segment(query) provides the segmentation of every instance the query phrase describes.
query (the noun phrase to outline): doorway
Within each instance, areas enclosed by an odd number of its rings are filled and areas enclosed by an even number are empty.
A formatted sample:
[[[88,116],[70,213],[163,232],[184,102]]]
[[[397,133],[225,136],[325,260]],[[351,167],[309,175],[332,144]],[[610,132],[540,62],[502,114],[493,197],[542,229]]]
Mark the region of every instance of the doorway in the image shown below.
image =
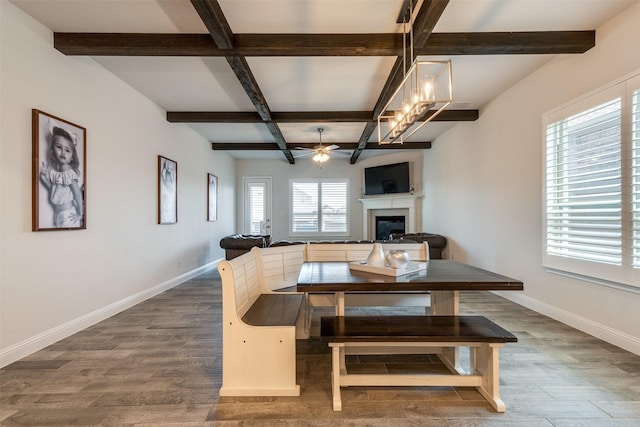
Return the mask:
[[[244,200],[243,219],[243,234],[262,235],[272,235],[271,222],[271,177],[243,177]]]

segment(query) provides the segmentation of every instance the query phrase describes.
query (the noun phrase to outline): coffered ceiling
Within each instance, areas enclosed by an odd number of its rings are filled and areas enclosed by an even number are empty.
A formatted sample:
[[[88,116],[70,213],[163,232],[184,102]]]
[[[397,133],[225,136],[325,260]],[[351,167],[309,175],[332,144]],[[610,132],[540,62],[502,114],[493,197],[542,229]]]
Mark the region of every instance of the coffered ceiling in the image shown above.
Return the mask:
[[[223,150],[235,158],[272,158],[293,164],[303,152],[295,147],[317,145],[319,127],[324,128],[323,143],[340,145],[344,164],[391,151],[378,147],[374,113],[387,101],[392,82],[402,77],[402,24],[397,22],[402,10],[408,9],[406,0],[10,0],[54,32],[54,46],[67,56],[88,56],[167,111],[168,121],[185,123],[212,142],[212,148]],[[458,122],[474,120],[490,100],[557,55],[580,55],[598,43],[595,28],[640,0],[423,0],[414,5],[415,54],[422,59],[451,59],[453,71],[454,104],[435,121],[426,125],[399,149],[427,149],[437,137]]]

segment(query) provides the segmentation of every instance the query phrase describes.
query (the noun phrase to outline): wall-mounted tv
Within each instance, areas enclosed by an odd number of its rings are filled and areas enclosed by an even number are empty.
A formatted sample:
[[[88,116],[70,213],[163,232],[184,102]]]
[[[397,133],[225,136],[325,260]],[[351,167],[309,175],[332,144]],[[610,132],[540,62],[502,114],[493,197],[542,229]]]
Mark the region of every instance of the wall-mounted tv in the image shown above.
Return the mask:
[[[400,163],[364,168],[365,195],[374,195],[400,193],[410,193],[409,162]]]

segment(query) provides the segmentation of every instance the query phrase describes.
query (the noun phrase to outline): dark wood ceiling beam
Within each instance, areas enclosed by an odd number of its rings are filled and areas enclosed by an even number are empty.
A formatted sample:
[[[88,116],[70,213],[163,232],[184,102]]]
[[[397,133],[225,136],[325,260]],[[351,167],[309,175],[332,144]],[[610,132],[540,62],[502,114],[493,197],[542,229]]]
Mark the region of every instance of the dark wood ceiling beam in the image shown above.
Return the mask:
[[[265,121],[271,120],[271,113],[266,100],[253,75],[245,58],[241,57],[226,57],[228,62],[246,93],[249,97],[261,119]]]
[[[226,59],[233,70],[244,89],[254,105],[260,118],[265,122],[270,132],[290,164],[294,164],[295,160],[287,146],[285,139],[277,124],[271,121],[271,113],[266,100],[259,87],[244,57],[227,57]]]
[[[356,148],[353,152],[350,158],[350,164],[356,164],[357,160],[362,152],[367,146],[369,144],[369,140],[371,136],[377,127],[377,122],[368,122],[365,127],[359,139],[358,144]]]
[[[430,38],[433,30],[449,2],[449,0],[425,0],[422,6],[416,16],[413,27],[414,47],[424,47]]]
[[[271,112],[271,121],[281,123],[308,123],[329,122],[333,123],[340,122],[374,122],[372,111],[350,111],[338,112]],[[264,122],[257,112],[197,112],[166,112],[167,121],[174,123],[260,123]],[[479,111],[475,109],[468,109],[466,110],[444,110],[432,120],[435,121],[474,121],[478,119],[479,115]]]
[[[54,33],[54,48],[67,55],[110,56],[189,56],[212,57],[235,56],[280,56],[284,57],[315,56],[402,56],[402,36],[398,34],[248,34],[234,35],[234,47],[226,50],[217,47],[211,36],[206,34],[157,34],[135,33]],[[565,54],[582,53],[595,46],[595,31],[505,32],[477,33],[431,33],[426,45],[414,48],[415,55],[478,55],[501,54]]]
[[[282,149],[275,143],[244,143],[234,142],[232,143],[212,143],[212,149],[218,150],[255,151],[273,151]],[[366,149],[382,150],[397,149],[431,149],[431,142],[406,142],[403,144],[392,144],[380,145],[376,143],[367,143]],[[289,150],[294,150],[298,147],[314,149],[319,143],[299,143],[297,144],[288,144]],[[351,150],[356,149],[359,143],[337,143],[341,150]]]
[[[414,49],[417,55],[498,55],[521,54],[576,54],[583,53],[595,46],[595,31],[541,31],[539,32],[501,32],[457,33],[433,33],[424,47]]]
[[[294,164],[295,160],[291,152],[287,147],[285,139],[277,124],[271,121],[271,113],[267,102],[256,81],[244,56],[236,56],[224,55],[227,61],[248,96],[256,109],[258,115],[266,124],[276,143],[290,164]],[[217,0],[191,0],[194,7],[198,13],[208,30],[217,47],[227,52],[233,48],[233,40],[234,36],[229,26]]]
[[[257,112],[215,112],[193,111],[178,111],[174,112],[166,112],[166,118],[168,122],[177,123],[259,123],[263,121]]]
[[[321,122],[362,122],[370,120],[371,116],[371,111],[342,111],[330,112],[325,111],[321,112],[272,112],[272,120],[276,122],[287,123]]]
[[[192,5],[199,15],[209,32],[217,47],[226,50],[233,48],[233,37],[234,35],[217,0],[191,0]]]

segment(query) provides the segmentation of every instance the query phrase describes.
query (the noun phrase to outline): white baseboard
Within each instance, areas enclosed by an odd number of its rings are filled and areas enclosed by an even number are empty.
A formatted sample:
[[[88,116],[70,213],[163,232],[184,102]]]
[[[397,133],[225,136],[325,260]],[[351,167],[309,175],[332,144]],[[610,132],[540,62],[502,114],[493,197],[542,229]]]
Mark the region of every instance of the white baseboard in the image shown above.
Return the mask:
[[[190,279],[197,276],[214,267],[223,259],[219,259],[150,288],[115,302],[99,309],[55,327],[22,341],[4,349],[0,349],[0,368],[1,368],[41,349],[97,323],[163,292],[185,282]]]
[[[637,355],[640,355],[640,339],[628,334],[567,311],[519,293],[511,292],[494,292],[497,294],[518,304],[582,331],[609,343],[624,349]]]

